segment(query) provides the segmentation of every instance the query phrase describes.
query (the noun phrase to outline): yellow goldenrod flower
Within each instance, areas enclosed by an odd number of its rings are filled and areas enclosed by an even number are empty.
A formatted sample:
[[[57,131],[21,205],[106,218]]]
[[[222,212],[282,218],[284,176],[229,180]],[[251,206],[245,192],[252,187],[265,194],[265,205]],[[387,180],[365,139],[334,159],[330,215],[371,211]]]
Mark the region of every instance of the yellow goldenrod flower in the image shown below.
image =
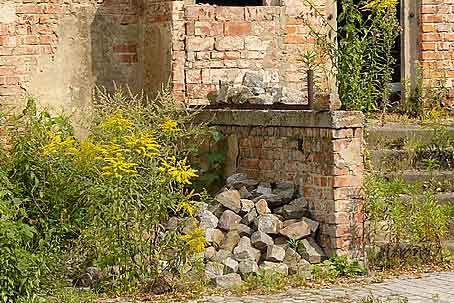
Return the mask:
[[[113,156],[104,158],[105,165],[101,168],[103,169],[102,175],[107,176],[111,176],[121,178],[126,174],[135,175],[137,174],[137,170],[135,169],[136,163],[128,162],[120,152],[118,152]]]
[[[197,253],[198,253],[202,252],[205,248],[207,244],[207,241],[205,237],[205,231],[201,228],[195,228],[193,232],[189,234],[180,236],[180,239],[185,242],[190,252]]]
[[[120,131],[129,130],[133,129],[133,125],[131,121],[124,117],[122,112],[121,110],[117,110],[117,111],[110,115],[106,117],[106,119],[100,124],[100,128],[113,130]]]
[[[176,208],[176,212],[178,213],[180,212],[184,215],[193,216],[193,212],[194,210],[193,206],[198,203],[197,201],[193,200],[192,199],[196,196],[200,196],[200,194],[196,194],[193,189],[189,194],[186,195],[184,200],[179,202]]]
[[[183,184],[191,184],[191,179],[198,176],[196,170],[192,169],[190,165],[185,162],[187,162],[187,158],[180,160],[176,160],[175,156],[169,157],[166,161],[162,159],[161,164],[160,170],[167,173],[169,175],[178,183]]]
[[[157,142],[155,137],[151,135],[145,134],[141,134],[139,137],[134,134],[130,135],[125,137],[125,144],[138,153],[144,156],[148,157],[159,156],[159,150],[160,146]]]
[[[175,132],[180,130],[178,127],[178,122],[170,118],[166,117],[162,123],[161,122],[160,128],[165,131],[170,132]]]
[[[72,137],[67,137],[63,140],[61,136],[56,134],[52,132],[49,132],[48,137],[49,135],[49,140],[48,144],[43,147],[43,154],[47,156],[48,155],[64,151],[68,148],[72,147],[72,146],[75,142],[74,138]]]
[[[368,3],[361,7],[361,10],[365,11],[370,10],[368,11],[375,10],[384,10],[390,8],[395,8],[398,3],[398,0],[369,0]]]

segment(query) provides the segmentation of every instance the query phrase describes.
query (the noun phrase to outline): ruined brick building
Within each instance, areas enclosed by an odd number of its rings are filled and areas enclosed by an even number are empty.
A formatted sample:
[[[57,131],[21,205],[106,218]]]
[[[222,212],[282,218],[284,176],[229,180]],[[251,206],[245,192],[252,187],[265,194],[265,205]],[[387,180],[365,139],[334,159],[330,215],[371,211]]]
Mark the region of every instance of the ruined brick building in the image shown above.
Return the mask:
[[[93,85],[112,87],[112,83],[127,84],[134,90],[145,89],[149,94],[170,82],[177,98],[195,103],[205,103],[207,92],[214,90],[220,80],[239,81],[246,70],[254,70],[262,73],[266,82],[271,86],[277,83],[304,91],[306,69],[301,59],[304,52],[314,45],[307,23],[316,28],[321,26],[321,17],[336,25],[336,4],[334,0],[311,0],[313,5],[322,16],[316,16],[306,0],[211,0],[186,0],[182,1],[140,0],[0,0],[0,101],[11,103],[27,93],[35,95],[52,107],[60,107],[67,111],[80,111],[89,101]],[[422,65],[426,87],[433,78],[445,77],[449,88],[454,87],[454,2],[445,0],[425,0],[419,1],[401,0],[400,10],[402,28],[399,69],[403,79],[414,80],[417,60]],[[321,89],[329,91],[333,89],[333,81],[320,74]]]
[[[336,27],[336,3],[332,0],[312,0],[311,5],[305,0],[222,0],[191,0],[175,1],[151,0],[0,0],[0,104],[19,104],[25,94],[36,95],[44,105],[80,116],[88,109],[95,85],[113,88],[113,80],[118,85],[127,85],[134,91],[144,90],[152,94],[168,83],[179,100],[195,104],[206,103],[208,93],[216,89],[220,81],[240,82],[247,70],[260,73],[267,87],[284,86],[306,93],[306,66],[302,59],[303,53],[314,48],[315,42],[308,25],[324,33],[330,34],[322,25],[324,20]],[[336,112],[307,111],[242,111],[222,112],[215,122],[228,137],[227,165],[232,172],[239,171],[264,180],[286,180],[295,182],[310,205],[314,218],[320,222],[320,243],[327,252],[354,254],[361,244],[364,217],[361,194],[363,169],[362,152],[362,122],[360,113]],[[434,79],[445,76],[448,88],[454,88],[454,0],[402,0],[400,8],[403,29],[399,52],[401,77],[412,82],[416,79],[416,62],[421,62],[426,87]],[[321,69],[316,73],[317,89],[329,93],[336,91],[334,80]]]

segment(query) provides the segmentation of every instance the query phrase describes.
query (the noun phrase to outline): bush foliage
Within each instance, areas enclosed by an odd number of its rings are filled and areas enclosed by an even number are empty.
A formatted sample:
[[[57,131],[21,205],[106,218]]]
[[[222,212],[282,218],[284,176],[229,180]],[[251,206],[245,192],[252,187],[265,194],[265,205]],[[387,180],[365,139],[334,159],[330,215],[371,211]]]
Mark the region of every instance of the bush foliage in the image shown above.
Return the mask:
[[[83,139],[76,137],[69,120],[61,116],[53,117],[45,112],[37,112],[34,100],[30,98],[23,114],[9,121],[13,126],[9,135],[10,143],[3,147],[0,160],[0,260],[2,264],[0,271],[0,301],[15,302],[20,298],[30,298],[41,286],[51,284],[53,280],[67,281],[69,285],[77,282],[87,267],[94,266],[100,270],[100,282],[96,285],[98,290],[121,292],[151,286],[158,281],[163,273],[171,277],[178,277],[194,261],[193,254],[203,250],[206,242],[203,232],[195,226],[187,226],[184,236],[181,226],[171,232],[164,225],[170,216],[191,217],[197,202],[207,198],[206,194],[190,187],[200,173],[188,162],[191,156],[207,137],[208,129],[205,125],[193,125],[193,113],[184,108],[178,107],[171,95],[164,92],[157,99],[150,102],[141,96],[134,96],[118,91],[113,96],[99,91],[87,137]]]

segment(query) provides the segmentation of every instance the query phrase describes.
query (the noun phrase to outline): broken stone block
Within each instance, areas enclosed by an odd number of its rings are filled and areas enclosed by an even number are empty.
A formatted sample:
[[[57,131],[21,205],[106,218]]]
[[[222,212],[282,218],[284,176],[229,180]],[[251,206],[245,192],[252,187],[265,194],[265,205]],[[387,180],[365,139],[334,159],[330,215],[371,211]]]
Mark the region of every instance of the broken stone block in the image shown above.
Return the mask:
[[[286,219],[301,219],[302,217],[306,217],[310,215],[308,208],[308,204],[306,200],[303,198],[299,198],[292,201],[288,204],[280,207],[275,210],[274,213],[277,214],[281,215]]]
[[[218,203],[217,203],[214,205],[209,206],[208,210],[214,214],[215,216],[219,218],[226,209],[222,204]]]
[[[242,218],[231,210],[226,210],[221,216],[218,224],[219,228],[226,230],[231,230],[236,224],[240,223],[240,222]]]
[[[267,261],[264,261],[261,265],[260,263],[259,269],[263,270],[268,274],[279,274],[285,276],[289,275],[288,274],[288,267],[287,265],[283,263],[279,263]]]
[[[300,274],[304,272],[310,272],[310,263],[302,258],[295,250],[289,247],[286,249],[285,256],[283,262],[288,266],[289,270],[289,274]]]
[[[218,223],[218,219],[213,213],[206,209],[202,209],[197,212],[195,217],[199,220],[199,227],[205,229],[212,229],[217,227]]]
[[[252,234],[253,230],[248,226],[244,224],[235,224],[232,228],[232,230],[237,230],[241,237],[242,236],[250,236]]]
[[[229,274],[218,276],[215,279],[215,283],[216,287],[229,289],[232,288],[240,286],[242,282],[241,277],[239,274],[235,273],[229,273]]]
[[[248,259],[252,259],[256,261],[257,263],[260,258],[260,251],[251,246],[251,240],[247,237],[242,237],[239,242],[237,246],[235,247],[233,251],[235,259],[240,261]]]
[[[284,204],[284,203],[281,197],[277,195],[273,194],[263,194],[265,195],[261,195],[253,200],[254,202],[258,202],[259,200],[264,199],[267,203],[269,207],[274,208],[278,207]]]
[[[313,236],[317,231],[319,227],[319,223],[315,221],[308,218],[302,218],[302,220],[308,224],[312,233]]]
[[[251,211],[254,207],[255,206],[253,201],[248,199],[241,199],[241,209],[240,214],[244,215]]]
[[[238,269],[241,274],[254,273],[256,273],[258,270],[258,266],[256,261],[251,259],[245,259],[247,260],[242,260],[239,264],[239,265]]]
[[[280,230],[280,234],[289,238],[290,239],[294,240],[298,240],[307,237],[311,234],[311,228],[307,222],[303,221],[299,221],[295,223],[293,223],[284,228]]]
[[[237,181],[232,184],[232,188],[239,189],[243,187],[246,187],[247,190],[250,191],[254,189],[258,184],[258,181],[253,179],[249,179],[245,180]]]
[[[255,207],[258,215],[262,215],[271,214],[271,210],[269,209],[268,204],[265,199],[260,199],[255,203]]]
[[[238,182],[236,181],[240,181],[247,180],[248,179],[247,175],[246,175],[242,173],[238,173],[233,175],[232,175],[226,179],[226,185],[229,187],[231,187],[233,183]],[[224,84],[220,86],[222,87]]]
[[[252,88],[259,88],[263,90],[263,94],[264,93],[266,85],[265,86],[263,75],[258,73],[248,72],[246,72],[243,77],[242,84],[244,86]]]
[[[210,247],[205,248],[204,253],[204,258],[207,260],[213,260],[214,257],[216,253],[216,249],[214,247],[210,246]]]
[[[268,261],[277,262],[281,262],[284,260],[285,254],[285,249],[279,246],[273,245],[269,245],[268,247],[267,245],[266,256],[266,260]]]
[[[274,239],[274,244],[278,246],[283,247],[285,250],[288,246],[288,240],[289,242],[288,238],[281,236],[278,237]]]
[[[208,242],[211,242],[217,245],[218,246],[221,244],[224,239],[224,234],[221,230],[217,229],[209,228],[210,229],[205,229],[205,237]]]
[[[247,190],[245,186],[242,186],[239,190],[241,199],[250,199],[253,195]]]
[[[256,190],[255,189],[256,194],[260,196],[261,195],[271,194],[272,193],[272,189],[270,183],[266,182],[260,182],[258,186]]]
[[[238,213],[241,209],[240,193],[236,190],[228,190],[226,191],[219,193],[221,194],[216,195],[215,200],[217,201],[224,206],[229,209],[236,213]]]
[[[230,257],[228,257],[222,262],[224,265],[224,274],[235,273],[239,270],[238,269],[239,264],[237,261]]]
[[[219,276],[222,276],[224,271],[224,265],[220,263],[214,262],[207,262],[205,266],[205,274],[207,278],[212,279],[213,279]]]
[[[228,258],[233,256],[231,252],[226,250],[220,249],[220,250],[216,252],[214,256],[212,257],[212,261],[223,264],[222,263],[223,261]]]
[[[293,183],[287,182],[276,182],[274,190],[273,188],[272,194],[276,195],[281,198],[282,202],[288,202],[292,200],[295,194],[295,186]]]
[[[251,236],[251,244],[256,248],[262,250],[264,250],[268,247],[266,246],[274,245],[273,240],[270,236],[265,233],[260,231],[255,231]]]
[[[257,228],[258,230],[268,234],[278,234],[282,227],[282,222],[275,216],[271,214],[270,214],[260,216],[256,219],[257,221]]]
[[[316,243],[312,238],[306,238],[308,239],[304,239],[299,242],[298,251],[301,255],[302,257],[308,261],[313,264],[317,264],[322,262],[325,258],[326,257],[323,251]]]
[[[247,225],[249,225],[254,222],[258,215],[256,209],[254,208],[242,218],[241,223]]]
[[[227,233],[224,238],[224,242],[223,240],[220,246],[220,249],[225,250],[231,252],[233,251],[234,247],[236,247],[241,237],[238,232],[239,231],[232,230],[228,232]]]

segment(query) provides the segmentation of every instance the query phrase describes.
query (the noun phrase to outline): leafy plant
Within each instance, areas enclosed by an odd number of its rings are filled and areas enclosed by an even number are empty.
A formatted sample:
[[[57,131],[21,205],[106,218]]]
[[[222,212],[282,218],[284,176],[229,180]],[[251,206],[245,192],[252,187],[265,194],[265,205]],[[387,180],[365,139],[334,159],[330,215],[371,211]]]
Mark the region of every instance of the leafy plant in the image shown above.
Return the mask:
[[[311,266],[311,273],[315,276],[321,277],[325,273],[329,277],[333,278],[344,277],[350,277],[363,275],[367,273],[367,269],[360,264],[358,260],[350,260],[344,256],[334,256],[329,259],[324,261],[321,265]]]

